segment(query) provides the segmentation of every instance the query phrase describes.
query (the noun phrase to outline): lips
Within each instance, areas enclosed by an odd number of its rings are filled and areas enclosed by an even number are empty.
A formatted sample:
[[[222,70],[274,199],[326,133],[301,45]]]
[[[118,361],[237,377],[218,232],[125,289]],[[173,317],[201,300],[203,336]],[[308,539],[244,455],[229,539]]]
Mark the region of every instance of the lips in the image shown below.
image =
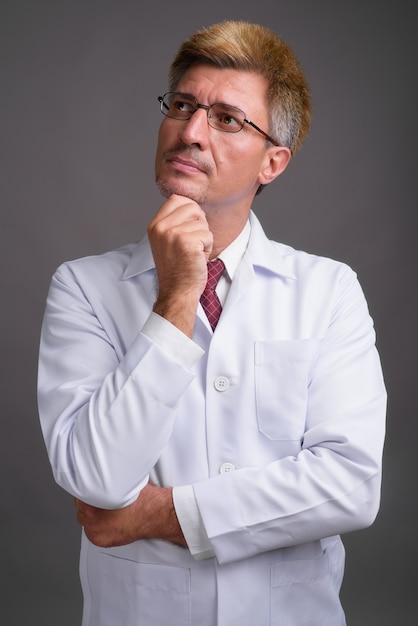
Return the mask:
[[[164,161],[170,164],[178,171],[193,173],[201,173],[210,174],[212,169],[211,164],[205,161],[200,153],[200,151],[188,146],[180,145],[176,145],[165,151],[162,156]]]
[[[177,155],[170,157],[167,160],[167,161],[183,171],[193,171],[198,172],[205,173],[205,171],[200,164],[195,161],[183,158]]]

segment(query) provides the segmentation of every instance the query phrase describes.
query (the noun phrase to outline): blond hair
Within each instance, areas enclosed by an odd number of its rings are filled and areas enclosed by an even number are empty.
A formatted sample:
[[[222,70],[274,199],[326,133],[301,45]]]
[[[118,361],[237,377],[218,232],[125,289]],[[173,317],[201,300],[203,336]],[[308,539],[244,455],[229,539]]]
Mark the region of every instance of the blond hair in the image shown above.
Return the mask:
[[[246,71],[252,71],[265,77],[268,83],[267,94],[267,105],[269,109],[270,121],[269,134],[277,140],[280,145],[288,147],[294,154],[300,146],[308,131],[311,117],[311,102],[309,89],[303,72],[299,62],[289,45],[269,29],[263,26],[242,21],[225,21],[199,30],[181,45],[170,67],[169,74],[169,89],[175,91],[182,76],[193,63],[206,63],[222,68],[229,68]]]

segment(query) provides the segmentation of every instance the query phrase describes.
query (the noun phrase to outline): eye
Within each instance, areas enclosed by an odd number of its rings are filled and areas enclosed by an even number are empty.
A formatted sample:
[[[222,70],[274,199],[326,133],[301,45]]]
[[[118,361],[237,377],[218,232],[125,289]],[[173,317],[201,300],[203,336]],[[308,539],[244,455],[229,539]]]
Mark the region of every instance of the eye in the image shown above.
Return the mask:
[[[183,96],[179,95],[174,95],[170,102],[170,112],[178,117],[189,116],[193,113],[196,108],[196,105],[194,101]]]
[[[216,128],[230,132],[237,132],[243,127],[245,116],[241,110],[225,105],[216,104],[211,107],[209,116],[211,119],[211,125],[214,125]]]
[[[221,116],[218,116],[219,122],[227,126],[238,126],[240,125],[239,120],[235,117],[234,117],[229,114],[226,113]]]

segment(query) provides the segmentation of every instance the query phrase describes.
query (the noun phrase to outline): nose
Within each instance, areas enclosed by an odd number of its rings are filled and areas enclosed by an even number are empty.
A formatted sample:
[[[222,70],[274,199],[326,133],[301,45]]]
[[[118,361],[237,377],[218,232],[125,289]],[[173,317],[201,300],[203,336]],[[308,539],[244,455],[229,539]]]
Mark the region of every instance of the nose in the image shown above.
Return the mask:
[[[207,118],[207,110],[201,107],[198,107],[189,120],[182,122],[182,127],[180,131],[181,140],[188,145],[198,145],[202,150],[206,148],[209,140],[209,126]]]

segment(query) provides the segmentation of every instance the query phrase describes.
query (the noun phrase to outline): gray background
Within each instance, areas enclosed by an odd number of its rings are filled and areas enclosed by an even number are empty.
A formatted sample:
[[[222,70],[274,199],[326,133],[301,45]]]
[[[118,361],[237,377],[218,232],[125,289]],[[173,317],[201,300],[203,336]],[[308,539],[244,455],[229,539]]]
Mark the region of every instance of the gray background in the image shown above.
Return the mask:
[[[343,597],[350,626],[380,626],[412,623],[417,612],[416,573],[417,456],[416,452],[417,252],[416,240],[417,50],[413,1],[381,2],[230,0],[159,2],[121,1],[3,0],[0,10],[1,82],[1,287],[2,431],[0,455],[1,494],[0,503],[1,545],[0,624],[8,625],[76,626],[80,623],[81,601],[78,579],[79,532],[71,499],[53,483],[39,427],[35,391],[39,332],[48,285],[53,271],[61,261],[110,249],[140,237],[161,200],[154,187],[153,170],[155,140],[160,118],[156,97],[166,89],[168,64],[181,41],[199,27],[225,18],[254,20],[269,26],[292,44],[305,69],[313,93],[314,117],[309,138],[284,175],[256,199],[255,209],[270,236],[306,250],[346,261],[359,273],[376,326],[379,347],[389,393],[388,435],[385,453],[382,507],[376,523],[369,529],[345,536],[348,555]]]

